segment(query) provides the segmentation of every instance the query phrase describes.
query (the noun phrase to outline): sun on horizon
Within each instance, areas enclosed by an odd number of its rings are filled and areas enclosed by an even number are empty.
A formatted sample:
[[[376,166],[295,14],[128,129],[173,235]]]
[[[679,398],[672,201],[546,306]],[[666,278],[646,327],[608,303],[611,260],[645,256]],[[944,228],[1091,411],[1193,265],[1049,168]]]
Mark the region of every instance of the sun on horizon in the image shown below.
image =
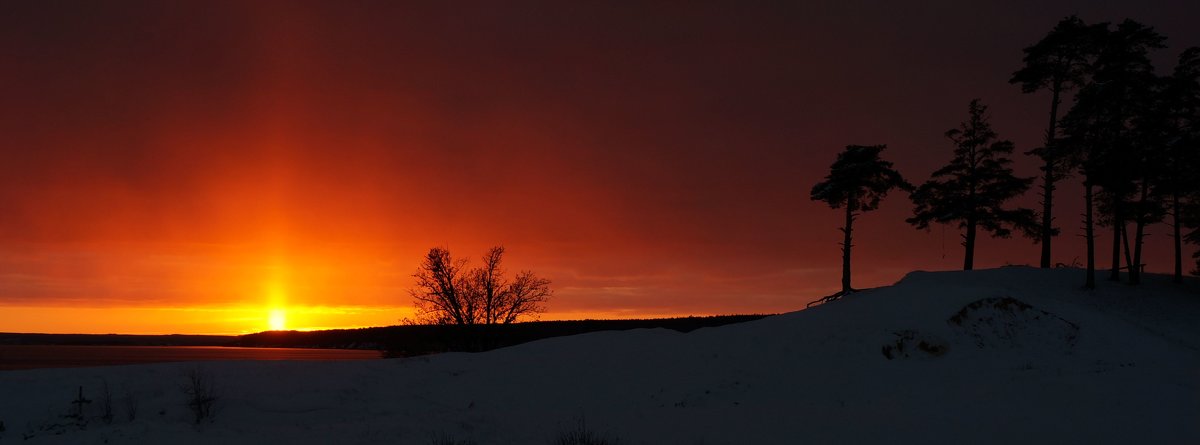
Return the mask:
[[[284,309],[277,308],[275,309],[271,309],[268,314],[268,325],[271,330],[279,331],[280,330],[285,330],[287,326],[287,315]]]

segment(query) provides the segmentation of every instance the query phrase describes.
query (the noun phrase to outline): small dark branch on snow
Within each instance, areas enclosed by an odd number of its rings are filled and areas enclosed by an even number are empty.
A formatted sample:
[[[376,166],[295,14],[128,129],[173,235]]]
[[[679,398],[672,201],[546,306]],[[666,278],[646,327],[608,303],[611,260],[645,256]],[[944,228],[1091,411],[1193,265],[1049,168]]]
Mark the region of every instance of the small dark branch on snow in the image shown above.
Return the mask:
[[[806,308],[826,303],[837,300],[844,296],[853,293],[858,292],[862,289],[852,289],[848,292],[844,292],[840,291],[833,294],[822,297],[816,300],[810,302],[806,304]]]

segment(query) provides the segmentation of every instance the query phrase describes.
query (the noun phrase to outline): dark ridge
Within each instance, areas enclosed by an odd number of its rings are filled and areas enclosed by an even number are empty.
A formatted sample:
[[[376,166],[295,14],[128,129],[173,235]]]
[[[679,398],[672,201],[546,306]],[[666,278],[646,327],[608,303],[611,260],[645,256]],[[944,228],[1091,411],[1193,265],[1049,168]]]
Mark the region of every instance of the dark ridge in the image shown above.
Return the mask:
[[[756,320],[769,316],[757,314],[651,319],[545,321],[528,322],[503,325],[412,325],[315,331],[269,331],[239,336],[231,346],[254,347],[323,348],[381,349],[386,357],[401,357],[443,352],[478,352],[546,338],[602,331],[653,328],[664,328],[686,333],[697,329]]]
[[[288,348],[358,349],[382,350],[385,357],[400,357],[442,352],[478,352],[546,338],[602,331],[659,328],[664,328],[686,333],[697,329],[757,320],[770,315],[755,314],[651,319],[545,321],[526,322],[503,325],[410,325],[313,331],[268,331],[237,336],[209,335],[152,335],[0,333],[0,345],[140,346],[210,346]]]

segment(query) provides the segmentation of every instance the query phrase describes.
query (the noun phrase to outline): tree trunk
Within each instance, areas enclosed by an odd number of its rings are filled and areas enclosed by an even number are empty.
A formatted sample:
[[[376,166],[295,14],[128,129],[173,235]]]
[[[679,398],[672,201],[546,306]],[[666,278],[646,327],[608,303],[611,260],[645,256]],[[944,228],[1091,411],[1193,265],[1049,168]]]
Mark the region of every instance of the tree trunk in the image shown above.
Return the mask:
[[[1138,220],[1135,225],[1135,232],[1133,260],[1133,264],[1130,270],[1130,284],[1140,284],[1142,249],[1144,239],[1145,219],[1139,216]]]
[[[1040,268],[1051,268],[1051,247],[1053,228],[1053,219],[1051,215],[1054,186],[1053,170],[1054,164],[1052,160],[1047,159],[1044,168],[1046,171],[1043,177],[1042,193],[1043,197],[1041,233],[1041,245]]]
[[[1086,250],[1086,270],[1085,289],[1095,289],[1095,254],[1093,208],[1094,195],[1093,186],[1089,183],[1085,183],[1085,228]]]
[[[1173,283],[1182,283],[1182,254],[1181,231],[1180,201],[1178,193],[1173,193],[1172,196],[1173,234],[1174,254],[1174,264]]]
[[[842,251],[843,255],[842,262],[842,293],[846,294],[852,291],[851,282],[851,256],[852,226],[854,218],[852,206],[848,201],[846,206],[845,225],[841,230],[844,232],[844,237]]]
[[[1057,131],[1057,115],[1062,85],[1057,83],[1052,87],[1052,99],[1050,111],[1050,121],[1046,132],[1044,145],[1045,153],[1043,159],[1045,163],[1043,167],[1044,172],[1042,190],[1042,222],[1040,268],[1051,268],[1051,247],[1053,228],[1052,205],[1055,179],[1054,174],[1056,155],[1053,148]]]
[[[1119,204],[1114,204],[1114,211],[1112,225],[1113,231],[1111,268],[1109,279],[1111,281],[1119,281],[1120,277],[1121,241],[1122,229],[1124,222],[1119,208]]]
[[[972,219],[968,219],[967,224],[964,246],[965,247],[964,270],[973,270],[973,256],[975,244],[976,232],[976,222]]]
[[[1146,212],[1147,202],[1149,198],[1149,187],[1145,178],[1143,178],[1140,185],[1140,194],[1135,216],[1135,233],[1133,249],[1133,260],[1129,270],[1130,284],[1140,284],[1142,252],[1146,222]],[[1126,246],[1127,251],[1130,248]]]
[[[1123,224],[1121,234],[1123,244],[1125,261],[1125,269],[1129,274],[1131,282],[1134,279],[1132,270],[1133,258],[1131,254],[1132,250],[1130,244],[1128,234],[1128,229],[1127,225]]]

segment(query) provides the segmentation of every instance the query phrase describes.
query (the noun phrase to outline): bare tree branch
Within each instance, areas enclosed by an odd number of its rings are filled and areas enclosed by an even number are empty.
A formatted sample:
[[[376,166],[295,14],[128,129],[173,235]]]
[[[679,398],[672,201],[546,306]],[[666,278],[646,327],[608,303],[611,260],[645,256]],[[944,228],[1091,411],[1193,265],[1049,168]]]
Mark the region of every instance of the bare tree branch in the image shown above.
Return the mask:
[[[552,293],[549,280],[537,277],[532,271],[522,271],[510,283],[505,277],[505,271],[501,266],[504,248],[497,246],[488,250],[482,257],[483,263],[481,267],[467,270],[465,260],[453,260],[447,248],[432,248],[413,276],[416,280],[416,287],[410,291],[418,310],[418,318],[430,323],[467,325],[480,324],[508,324],[526,316],[532,316],[545,311],[545,305]]]

